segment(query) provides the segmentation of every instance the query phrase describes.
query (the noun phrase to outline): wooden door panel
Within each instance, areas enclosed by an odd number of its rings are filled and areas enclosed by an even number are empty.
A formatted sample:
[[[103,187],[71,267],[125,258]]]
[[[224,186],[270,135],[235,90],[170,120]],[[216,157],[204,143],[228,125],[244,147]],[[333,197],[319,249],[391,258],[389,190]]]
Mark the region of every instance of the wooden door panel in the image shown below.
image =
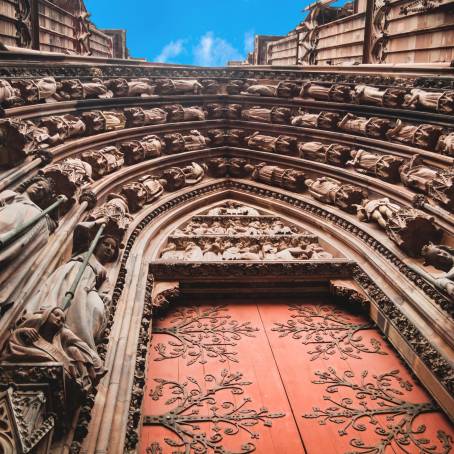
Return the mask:
[[[446,437],[453,436],[452,427],[443,414],[436,410],[426,392],[412,380],[407,370],[398,357],[364,316],[355,315],[346,309],[338,311],[336,307],[325,302],[305,300],[303,305],[269,304],[258,307],[288,396],[307,450],[309,454],[354,452],[361,453],[450,453],[450,443]],[[420,434],[411,432],[420,430]]]
[[[158,441],[163,453],[192,452],[206,447],[209,453],[220,446],[228,452],[236,453],[251,452],[254,448],[256,452],[279,453],[286,452],[298,454],[304,453],[295,423],[255,304],[220,307],[216,310],[208,306],[177,310],[164,319],[156,322],[148,360],[149,373],[142,414],[157,417],[168,416],[179,428],[179,432],[187,442],[185,446],[175,447],[169,446],[165,439],[178,440],[176,434],[157,425],[162,420],[154,420],[156,424],[143,426],[141,437],[141,453]],[[187,411],[177,410],[177,417],[168,414],[169,410],[174,409],[182,399],[169,404],[169,399],[181,397],[186,392],[189,396],[192,391],[195,399],[202,397],[197,408],[199,414],[194,416],[198,429],[188,429],[187,421],[182,421],[195,409],[186,403]],[[158,384],[155,379],[166,380]]]

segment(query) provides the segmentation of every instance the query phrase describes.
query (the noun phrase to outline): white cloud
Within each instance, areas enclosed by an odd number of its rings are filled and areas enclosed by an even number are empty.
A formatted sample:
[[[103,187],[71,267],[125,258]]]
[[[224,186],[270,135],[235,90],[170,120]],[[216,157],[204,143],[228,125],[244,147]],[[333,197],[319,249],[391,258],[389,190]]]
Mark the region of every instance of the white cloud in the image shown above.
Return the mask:
[[[155,62],[166,63],[173,58],[179,55],[185,50],[184,46],[185,40],[180,39],[178,40],[169,42],[168,44],[164,46],[160,53],[154,60]]]
[[[244,50],[246,54],[246,55],[254,50],[254,37],[255,39],[254,33],[253,31],[249,31],[245,33],[244,40]]]
[[[208,32],[202,36],[200,40],[194,49],[194,64],[200,66],[225,66],[229,60],[243,60],[244,56],[227,41],[221,38],[215,36],[213,32]]]

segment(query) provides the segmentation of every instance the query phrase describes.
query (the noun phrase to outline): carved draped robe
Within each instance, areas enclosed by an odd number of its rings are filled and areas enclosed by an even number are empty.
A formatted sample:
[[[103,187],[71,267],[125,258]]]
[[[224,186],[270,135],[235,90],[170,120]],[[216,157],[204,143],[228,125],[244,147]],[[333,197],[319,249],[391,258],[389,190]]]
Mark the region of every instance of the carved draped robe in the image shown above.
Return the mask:
[[[25,272],[29,269],[38,252],[46,245],[51,231],[53,230],[53,224],[50,218],[46,216],[39,221],[23,235],[21,236],[0,252],[0,307],[6,304],[13,303],[18,296],[21,288],[20,284],[24,277]],[[9,190],[4,190],[0,196],[0,238],[12,232],[20,226],[31,220],[42,213],[42,210],[25,195]]]
[[[106,278],[106,271],[96,257],[92,255],[79,283],[70,307],[66,312],[66,324],[71,331],[94,350],[106,323],[105,306],[99,290]],[[56,269],[47,279],[27,305],[28,311],[35,311],[42,306],[58,307],[62,306],[66,292],[70,289],[82,264],[84,253],[74,257],[67,263]]]

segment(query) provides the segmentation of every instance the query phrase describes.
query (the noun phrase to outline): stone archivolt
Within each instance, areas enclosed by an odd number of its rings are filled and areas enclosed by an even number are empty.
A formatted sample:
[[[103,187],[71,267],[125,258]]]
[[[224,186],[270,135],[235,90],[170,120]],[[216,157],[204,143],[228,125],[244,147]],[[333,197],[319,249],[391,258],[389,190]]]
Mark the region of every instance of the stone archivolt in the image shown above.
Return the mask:
[[[297,80],[279,80],[279,73],[264,71],[262,80],[203,71],[198,75],[188,68],[187,78],[171,78],[171,70],[159,69],[153,77],[121,74],[87,78],[81,77],[12,78],[0,80],[0,100],[6,118],[0,122],[0,163],[9,169],[0,173],[0,283],[9,282],[0,302],[3,315],[0,329],[12,328],[8,339],[3,335],[0,371],[7,384],[16,380],[7,363],[20,363],[26,380],[48,380],[37,366],[43,362],[61,363],[58,375],[69,386],[58,395],[42,397],[47,401],[70,398],[67,391],[74,391],[85,402],[75,440],[82,440],[98,382],[106,372],[102,363],[109,348],[106,344],[129,272],[128,258],[135,240],[152,219],[194,198],[221,191],[254,192],[258,198],[274,197],[305,215],[341,230],[400,273],[395,289],[411,285],[417,295],[404,295],[415,306],[435,302],[448,323],[454,291],[451,213],[454,209],[453,175],[454,137],[452,119],[454,100],[453,90],[424,88],[427,83],[414,78],[366,80],[354,75],[306,74]],[[199,261],[223,273],[268,273],[288,261],[288,273],[297,275],[298,265],[319,272],[324,268],[340,274],[339,253],[313,234],[279,216],[247,204],[229,201],[191,216],[167,237],[159,252],[161,266],[181,268],[181,273],[194,273]],[[452,389],[452,373],[442,356],[361,269],[356,274],[386,318],[402,327],[402,335],[446,389]],[[48,435],[53,422],[42,405],[37,430],[23,435],[32,445]],[[49,273],[38,267],[38,280],[29,291],[26,273],[19,277],[25,254],[28,263],[49,264]],[[153,304],[146,302],[139,337],[146,343]],[[413,207],[399,193],[414,195],[398,183],[428,199],[417,198],[419,208]],[[23,397],[11,390],[0,396],[0,407]],[[62,246],[72,235],[72,259],[67,249],[49,251],[54,241]],[[144,351],[138,353],[136,374],[144,373]],[[66,101],[79,100],[84,111],[74,111]],[[140,394],[135,387],[131,398],[140,406]],[[65,196],[56,208],[46,211],[59,196]],[[151,302],[152,276],[145,291]],[[80,270],[82,275],[74,290],[70,289]],[[162,294],[162,305],[176,298]],[[68,430],[69,424],[58,428],[59,436]],[[124,97],[121,110],[113,101]],[[7,210],[16,214],[5,223]],[[116,276],[115,287],[106,277]],[[365,191],[367,181],[377,181],[372,185]],[[131,428],[138,417],[131,415]]]

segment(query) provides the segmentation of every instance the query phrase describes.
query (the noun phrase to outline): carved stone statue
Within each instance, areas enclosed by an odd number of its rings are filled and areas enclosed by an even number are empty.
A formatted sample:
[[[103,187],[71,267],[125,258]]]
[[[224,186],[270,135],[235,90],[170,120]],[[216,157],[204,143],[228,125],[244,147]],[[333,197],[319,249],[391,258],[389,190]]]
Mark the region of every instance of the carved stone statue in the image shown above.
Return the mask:
[[[126,108],[124,112],[126,119],[126,128],[135,127],[148,125],[161,124],[166,123],[167,119],[167,113],[164,109],[158,108],[144,109],[140,107],[133,107],[131,108]]]
[[[411,208],[405,208],[391,202],[386,198],[370,201],[366,199],[358,209],[357,214],[359,219],[366,222],[372,220],[378,223],[380,227],[386,231],[387,236],[409,255],[413,257],[419,256],[423,247],[431,242],[436,242],[440,240],[443,232],[435,226],[432,217],[418,210]]]
[[[6,108],[16,107],[25,104],[25,100],[21,98],[20,90],[11,86],[9,82],[3,79],[0,79],[0,105]]]
[[[227,93],[230,95],[239,95],[243,90],[247,88],[247,85],[245,80],[241,80],[233,79],[234,80],[229,80],[226,86]]]
[[[240,158],[214,158],[208,161],[208,169],[213,176],[219,178],[226,177],[230,176],[236,178],[245,178],[251,175],[254,168],[246,159]]]
[[[77,288],[70,306],[65,312],[67,325],[72,332],[93,349],[101,339],[106,320],[106,305],[110,303],[107,295],[108,287],[106,279],[106,270],[103,265],[116,260],[119,252],[119,241],[112,236],[104,235],[99,242],[94,253],[89,259],[88,265],[84,270],[81,280]],[[31,298],[27,306],[28,310],[33,311],[45,305],[55,308],[60,307],[64,301],[66,293],[74,282],[86,254],[85,251],[71,258],[69,262],[60,266],[44,281],[38,291]],[[80,224],[81,231],[85,228],[91,229],[93,222]],[[103,220],[95,221],[100,224]]]
[[[58,137],[59,142],[63,142],[70,138],[82,136],[85,133],[86,129],[85,123],[78,117],[68,114],[58,116],[52,116],[41,119],[39,126],[42,127],[47,128],[51,136]]]
[[[216,80],[212,79],[203,79],[199,82],[201,83],[203,87],[202,92],[205,94],[217,94],[219,90],[220,86],[220,85]]]
[[[13,118],[11,119],[0,120],[0,166],[13,166],[24,160],[27,156],[35,154],[39,150],[47,149],[51,145],[59,143],[59,135],[51,136],[47,128],[39,127],[29,120],[20,120]]]
[[[174,80],[170,79],[158,79],[155,81],[156,85],[155,93],[162,95],[200,94],[204,86],[196,80],[190,80],[178,79]]]
[[[257,106],[252,107],[243,109],[241,115],[243,120],[258,122],[260,122],[286,124],[290,121],[291,114],[291,110],[287,108],[281,107],[274,107],[270,109],[268,108]]]
[[[82,114],[83,121],[85,122],[87,130],[87,134],[90,135],[111,131],[124,129],[126,124],[126,119],[123,113],[119,112],[109,111],[92,111],[90,112],[86,112]]]
[[[397,120],[394,128],[387,130],[386,136],[388,139],[415,146],[421,148],[425,148],[431,150],[435,149],[438,139],[443,131],[441,127],[434,126],[429,124],[411,125],[403,123],[401,120]]]
[[[244,140],[247,140],[248,147],[257,149],[263,151],[288,155],[297,155],[297,138],[282,135],[275,137],[261,134],[260,132],[256,132]]]
[[[267,165],[266,163],[262,163],[255,166],[254,172],[252,176],[255,180],[259,181],[293,191],[302,191],[306,189],[305,180],[305,175],[302,171],[298,171],[293,169],[286,169],[276,166]]]
[[[240,118],[241,114],[242,106],[239,104],[227,104],[211,103],[206,105],[207,114],[209,119],[228,119],[235,120]]]
[[[106,86],[112,91],[115,97],[134,97],[138,96],[143,97],[150,97],[154,95],[155,87],[151,85],[149,80],[144,78],[135,79],[128,81],[122,78],[118,78],[114,79],[111,79],[106,82]]]
[[[0,251],[0,313],[7,306],[13,304],[19,293],[19,286],[21,270],[26,270],[31,266],[36,255],[47,243],[49,236],[57,226],[52,216],[46,215],[20,237]],[[5,238],[27,222],[42,214],[43,211],[55,201],[56,197],[52,180],[37,176],[30,180],[30,184],[25,188],[23,193],[6,190],[0,193],[0,239]]]
[[[333,144],[329,145],[318,142],[299,142],[298,149],[302,158],[336,165],[340,166],[344,166],[350,158],[351,148],[337,144]]]
[[[361,84],[356,86],[353,92],[353,98],[356,103],[361,104],[368,104],[393,108],[400,108],[404,102],[406,90],[395,88],[389,88],[384,90],[380,90],[377,88]]]
[[[226,144],[231,146],[240,147],[244,145],[246,135],[246,131],[241,129],[228,129],[225,134],[225,138]]]
[[[241,92],[241,94],[246,95],[255,95],[269,97],[273,97],[292,98],[298,94],[298,86],[294,83],[285,82],[281,82],[277,85],[256,84],[248,86],[245,91]]]
[[[339,102],[349,102],[351,99],[351,91],[348,85],[335,84],[324,86],[310,82],[308,82],[303,84],[299,96],[303,98],[311,98],[317,100]]]
[[[124,156],[125,162],[128,166],[148,159],[152,159],[160,156],[162,152],[164,145],[163,141],[157,135],[148,135],[140,139],[120,143],[120,149]]]
[[[358,172],[376,176],[381,179],[394,182],[399,180],[400,177],[399,172],[399,168],[403,163],[403,159],[390,155],[380,155],[360,149],[351,151],[351,160],[347,162],[347,165],[354,167]]]
[[[66,324],[66,317],[63,311],[57,307],[44,308],[38,312],[27,316],[16,327],[8,338],[1,356],[0,360],[13,363],[34,363],[57,362],[63,365],[66,376],[76,382],[83,390],[88,391],[96,386],[107,371],[103,366],[102,362],[95,349],[79,338]]]
[[[401,181],[406,186],[428,195],[452,212],[454,209],[454,169],[447,169],[435,170],[424,165],[422,160],[419,155],[415,155],[412,159],[401,167],[400,172]]]
[[[305,182],[311,195],[316,199],[324,203],[333,204],[347,212],[356,213],[356,204],[360,204],[365,197],[364,191],[360,188],[349,184],[344,184],[339,181],[329,177],[321,177],[314,180],[308,178]]]
[[[445,114],[449,114],[454,112],[454,90],[452,90],[441,92],[430,92],[416,88],[411,90],[411,95],[407,95],[404,106],[406,107],[415,108],[421,107],[425,109]]]
[[[424,265],[431,265],[440,270],[445,271],[445,274],[439,277],[434,278],[431,281],[438,289],[448,294],[452,298],[454,298],[454,248],[444,245],[429,244],[422,248],[422,256],[424,257],[425,261]]]
[[[28,79],[16,79],[11,81],[11,85],[20,92],[20,97],[27,103],[36,103],[42,100],[49,102],[51,101],[57,90],[57,81],[52,77],[46,77],[38,80]]]
[[[374,117],[367,118],[363,117],[359,117],[349,113],[338,123],[338,128],[349,133],[359,134],[374,138],[384,138],[386,133],[393,126],[390,120]]]
[[[132,212],[136,212],[143,208],[147,204],[151,203],[159,198],[162,193],[163,193],[164,189],[158,178],[150,175],[145,175],[136,182],[128,183],[122,186],[120,194],[127,199],[129,210]]]
[[[104,99],[112,98],[113,94],[101,79],[95,78],[90,82],[83,82],[78,79],[67,79],[57,82],[57,92],[54,97],[59,100],[75,100],[95,98]]]
[[[113,146],[107,146],[98,150],[94,150],[83,152],[81,156],[81,159],[89,164],[92,169],[92,177],[96,180],[121,168],[125,163],[123,153],[119,151],[117,147]]]
[[[335,113],[323,111],[317,114],[305,113],[303,112],[299,115],[293,117],[291,123],[294,126],[300,126],[310,128],[331,129],[335,129],[339,120],[339,115]]]
[[[40,173],[53,181],[58,194],[63,194],[70,200],[87,184],[92,182],[92,170],[91,165],[77,158],[68,158],[64,160],[50,165],[41,170]]]
[[[436,151],[441,153],[442,154],[454,157],[454,132],[451,133],[445,134],[444,134],[439,137],[436,147]]]
[[[196,106],[188,107],[184,107],[179,104],[169,105],[163,106],[168,115],[167,121],[170,122],[193,121],[202,121],[206,119],[205,113],[201,108]]]
[[[161,183],[167,191],[175,191],[189,185],[194,185],[200,182],[204,177],[207,169],[205,165],[200,165],[193,161],[191,164],[182,168],[175,167],[165,170],[161,176],[160,181]]]
[[[222,129],[212,129],[207,131],[207,134],[210,140],[211,145],[215,147],[222,146],[226,145],[226,135],[227,131]]]
[[[205,148],[205,147],[209,146],[210,140],[209,138],[202,135],[198,130],[192,130],[187,134],[173,133],[164,135],[163,140],[164,138],[166,153],[172,153],[170,154],[178,153],[186,151],[192,151]]]

